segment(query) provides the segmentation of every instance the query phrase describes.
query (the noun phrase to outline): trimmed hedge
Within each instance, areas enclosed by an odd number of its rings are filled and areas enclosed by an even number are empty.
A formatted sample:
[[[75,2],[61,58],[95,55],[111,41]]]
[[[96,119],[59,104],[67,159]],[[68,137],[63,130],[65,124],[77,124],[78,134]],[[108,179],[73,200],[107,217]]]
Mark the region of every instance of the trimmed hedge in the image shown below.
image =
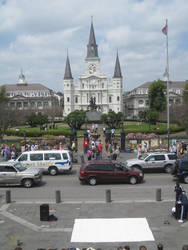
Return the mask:
[[[18,131],[13,129],[6,130],[6,135],[9,136],[13,136],[24,137],[24,131],[26,131],[26,137],[40,137],[46,135],[52,135],[56,136],[63,135],[67,137],[70,135],[70,127],[65,127],[61,128],[52,130],[45,130],[47,131],[41,130],[40,132],[39,128],[32,128],[32,130],[26,128],[22,128],[19,130]],[[167,134],[167,128],[163,127],[162,127],[158,129],[150,127],[143,127],[134,125],[126,129],[127,126],[124,126],[124,130],[127,136],[128,133],[146,133],[144,134],[150,133],[154,133],[159,135],[166,134]],[[184,127],[176,126],[172,126],[174,125],[170,126],[170,132],[173,133],[179,132],[181,131],[185,131],[185,129]],[[77,132],[77,136],[79,137],[83,136],[84,130],[78,130]],[[121,129],[117,129],[116,132],[116,134],[120,134]]]
[[[151,129],[139,127],[137,128],[132,128],[126,129],[125,127],[125,132],[126,134],[131,133],[143,133],[148,134],[146,133],[151,133],[160,134],[158,135],[166,134],[167,132],[167,128],[158,128],[160,129],[153,128],[149,128]],[[172,126],[170,128],[170,133],[174,133],[182,131],[186,130],[185,129],[184,127]]]
[[[51,135],[58,136],[60,135],[69,136],[70,131],[69,127],[68,129],[56,130],[51,130],[43,131],[45,130],[39,131],[40,130],[33,131],[35,130],[31,131],[26,131],[26,137],[40,137],[44,135]],[[24,137],[24,130],[18,130],[20,131],[12,130],[7,130],[6,133],[7,136],[11,136],[11,135],[13,136]]]

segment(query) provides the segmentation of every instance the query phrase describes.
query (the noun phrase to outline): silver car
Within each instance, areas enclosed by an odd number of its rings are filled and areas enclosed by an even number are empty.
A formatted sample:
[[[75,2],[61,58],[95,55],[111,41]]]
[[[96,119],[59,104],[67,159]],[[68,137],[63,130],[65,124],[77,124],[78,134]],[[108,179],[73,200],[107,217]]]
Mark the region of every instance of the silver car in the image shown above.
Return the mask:
[[[129,167],[133,166],[142,170],[153,169],[158,169],[162,168],[166,173],[171,173],[173,170],[175,166],[176,158],[177,160],[176,154],[167,152],[164,153],[160,152],[153,152],[149,153],[146,153],[142,155],[138,158],[126,160],[125,164]]]
[[[27,168],[23,166],[19,163],[9,162],[1,162],[0,165],[0,185],[22,185],[27,188],[29,188],[36,184],[40,183],[42,179],[42,175],[40,171],[36,169],[31,167],[29,168]]]

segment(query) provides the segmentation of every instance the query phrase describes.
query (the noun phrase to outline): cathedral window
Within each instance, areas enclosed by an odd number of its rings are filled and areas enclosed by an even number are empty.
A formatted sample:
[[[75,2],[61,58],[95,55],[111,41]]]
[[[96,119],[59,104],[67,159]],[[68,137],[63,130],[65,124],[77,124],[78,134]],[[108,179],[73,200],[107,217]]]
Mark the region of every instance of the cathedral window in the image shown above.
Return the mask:
[[[117,101],[121,100],[120,99],[119,95],[118,97],[117,95]]]
[[[82,84],[82,88],[84,88],[84,84]]]
[[[75,103],[78,103],[78,97],[76,95],[75,99]]]
[[[71,101],[70,100],[69,96],[68,98],[67,96],[67,102]]]
[[[104,88],[104,83],[102,83],[102,88]]]
[[[112,101],[112,96],[109,96],[109,103],[113,102]]]

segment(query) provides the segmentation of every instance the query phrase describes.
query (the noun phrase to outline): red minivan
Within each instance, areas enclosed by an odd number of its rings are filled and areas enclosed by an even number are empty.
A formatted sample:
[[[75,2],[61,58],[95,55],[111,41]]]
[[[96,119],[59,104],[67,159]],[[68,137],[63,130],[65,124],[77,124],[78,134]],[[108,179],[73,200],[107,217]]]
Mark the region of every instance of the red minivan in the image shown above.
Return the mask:
[[[144,175],[142,171],[137,168],[124,166],[124,163],[122,163],[117,161],[105,160],[97,160],[93,161],[88,161],[85,165],[81,166],[80,171],[79,179],[81,183],[88,183],[93,186],[99,183],[118,183],[116,182],[122,183],[126,182],[135,185],[133,184],[139,183],[143,181]]]

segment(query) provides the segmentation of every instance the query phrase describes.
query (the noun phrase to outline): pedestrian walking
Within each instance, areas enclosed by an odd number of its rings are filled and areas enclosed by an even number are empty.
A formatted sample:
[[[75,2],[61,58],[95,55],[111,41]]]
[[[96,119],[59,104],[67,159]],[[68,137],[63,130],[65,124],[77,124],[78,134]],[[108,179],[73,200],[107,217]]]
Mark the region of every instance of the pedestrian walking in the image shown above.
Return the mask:
[[[180,185],[179,181],[176,181],[176,184],[174,190],[176,193],[176,203],[180,200],[180,196],[184,190],[183,191],[183,187]]]

